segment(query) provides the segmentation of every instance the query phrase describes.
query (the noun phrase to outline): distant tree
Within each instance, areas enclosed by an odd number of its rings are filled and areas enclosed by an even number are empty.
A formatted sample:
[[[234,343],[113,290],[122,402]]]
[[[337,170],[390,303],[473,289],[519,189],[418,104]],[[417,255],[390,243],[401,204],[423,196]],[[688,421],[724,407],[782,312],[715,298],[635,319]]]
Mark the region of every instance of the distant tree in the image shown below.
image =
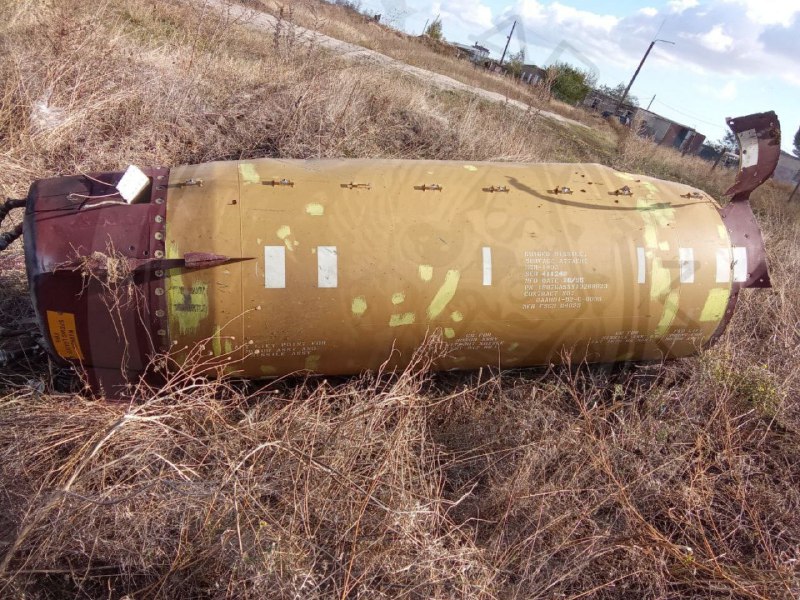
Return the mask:
[[[434,21],[429,24],[424,33],[424,34],[433,39],[438,40],[443,40],[443,29],[441,20],[438,16]]]
[[[520,77],[525,63],[525,49],[521,48],[518,52],[510,54],[505,65],[508,71],[513,77],[518,78]]]
[[[620,83],[613,87],[605,85],[599,85],[598,90],[618,101],[623,95],[627,86],[625,83]],[[636,96],[629,94],[626,98],[626,103],[630,104],[634,106],[639,106],[639,101]]]
[[[595,79],[588,73],[572,66],[566,63],[559,63],[554,65],[555,71],[555,75],[551,89],[553,93],[558,99],[571,104],[576,104],[584,100],[592,88]]]
[[[794,146],[794,152],[796,156],[800,157],[800,127],[798,127],[798,129],[796,133],[795,134],[793,142]]]
[[[361,13],[361,0],[334,0],[334,4],[355,12]]]

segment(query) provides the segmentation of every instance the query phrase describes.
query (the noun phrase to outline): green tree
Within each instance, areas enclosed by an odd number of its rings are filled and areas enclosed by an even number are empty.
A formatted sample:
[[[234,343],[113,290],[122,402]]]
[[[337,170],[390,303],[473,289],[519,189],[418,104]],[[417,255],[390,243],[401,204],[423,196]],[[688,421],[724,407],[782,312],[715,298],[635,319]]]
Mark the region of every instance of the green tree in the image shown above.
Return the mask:
[[[798,127],[798,129],[796,133],[795,134],[793,142],[794,146],[794,152],[796,156],[800,157],[800,127]]]
[[[627,86],[625,83],[620,83],[613,87],[606,85],[600,85],[598,90],[618,101],[623,95]],[[626,98],[626,103],[635,106],[639,106],[639,101],[636,96],[629,94]]]
[[[436,40],[443,40],[443,29],[441,20],[438,16],[435,20],[428,25],[424,33],[429,37]]]
[[[555,71],[555,75],[551,90],[558,99],[571,104],[576,104],[583,101],[592,88],[593,78],[586,72],[565,63],[559,63],[554,65]]]
[[[720,152],[733,152],[737,149],[738,145],[738,141],[735,135],[732,131],[728,131],[721,139],[714,143],[715,149]]]
[[[518,52],[509,54],[508,60],[505,66],[510,74],[515,78],[519,78],[522,72],[522,69],[525,63],[525,49],[521,48]]]

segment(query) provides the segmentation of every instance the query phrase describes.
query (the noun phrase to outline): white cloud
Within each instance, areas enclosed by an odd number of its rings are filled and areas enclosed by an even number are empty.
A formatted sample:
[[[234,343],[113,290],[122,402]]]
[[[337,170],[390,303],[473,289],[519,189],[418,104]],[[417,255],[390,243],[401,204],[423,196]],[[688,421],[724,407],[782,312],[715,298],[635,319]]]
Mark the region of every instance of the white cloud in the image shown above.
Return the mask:
[[[727,52],[732,49],[734,43],[734,39],[725,33],[721,24],[716,24],[709,31],[703,34],[693,36],[706,48],[715,52]]]
[[[759,25],[771,25],[787,27],[792,25],[796,17],[800,12],[800,2],[797,0],[772,0],[768,3],[763,0],[723,0],[729,4],[736,4],[745,9],[745,13],[748,19],[752,22]]]
[[[638,12],[643,15],[649,17],[653,17],[657,15],[659,10],[653,7],[644,7],[638,10]]]
[[[432,14],[441,16],[443,23],[458,21],[468,28],[476,27],[487,27],[491,25],[492,21],[492,12],[490,7],[484,4],[479,0],[444,0],[432,3]]]
[[[576,9],[562,4],[554,2],[547,7],[548,16],[552,18],[555,23],[561,25],[565,24],[588,29],[598,29],[609,32],[619,23],[620,19],[612,15],[604,15]]]
[[[698,6],[698,0],[671,0],[668,2],[668,6],[673,13],[681,14],[685,11],[691,8]]]

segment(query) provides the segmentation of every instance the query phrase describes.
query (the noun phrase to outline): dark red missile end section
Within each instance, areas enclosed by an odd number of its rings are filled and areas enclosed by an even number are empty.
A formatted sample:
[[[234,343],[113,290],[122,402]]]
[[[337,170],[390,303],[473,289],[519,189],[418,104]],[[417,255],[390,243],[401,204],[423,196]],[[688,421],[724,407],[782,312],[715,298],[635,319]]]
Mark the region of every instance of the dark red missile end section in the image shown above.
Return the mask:
[[[166,258],[165,233],[170,170],[158,168],[142,171],[142,186],[134,200],[124,198],[118,189],[123,172],[96,173],[39,180],[32,184],[26,199],[5,201],[0,207],[0,218],[5,218],[10,211],[25,207],[23,223],[0,235],[0,252],[24,235],[25,262],[35,319],[29,332],[14,331],[19,347],[14,352],[0,351],[0,363],[16,360],[35,347],[43,348],[56,364],[76,369],[94,394],[115,400],[130,397],[133,387],[143,380],[158,384],[162,375],[153,368],[153,358],[167,352],[167,301],[163,284],[164,270],[177,267],[201,268],[227,259],[210,255],[188,255],[179,260]],[[726,192],[732,199],[721,211],[733,245],[746,248],[749,270],[746,280],[734,283],[727,311],[712,341],[721,335],[732,316],[738,293],[743,288],[771,286],[761,233],[749,202],[750,193],[771,176],[780,156],[780,125],[774,111],[727,120],[741,147],[741,165],[735,184]]]

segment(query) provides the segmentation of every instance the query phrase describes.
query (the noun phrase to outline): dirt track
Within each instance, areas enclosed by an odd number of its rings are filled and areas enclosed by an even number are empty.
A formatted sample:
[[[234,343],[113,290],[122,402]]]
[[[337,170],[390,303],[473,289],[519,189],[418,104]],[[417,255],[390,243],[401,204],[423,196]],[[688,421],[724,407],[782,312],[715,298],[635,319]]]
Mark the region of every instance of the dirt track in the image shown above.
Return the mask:
[[[432,86],[442,89],[464,91],[471,93],[487,100],[507,104],[526,111],[530,109],[529,105],[507,97],[501,94],[466,84],[444,75],[413,66],[375,51],[330,37],[321,33],[292,24],[294,35],[303,42],[315,44],[338,54],[348,60],[366,61],[413,76]],[[270,32],[274,31],[277,21],[274,16],[236,4],[231,4],[225,0],[208,0],[208,6],[227,14],[231,19],[242,22],[251,27]],[[588,127],[584,124],[549,111],[539,110],[538,114],[553,120],[581,127]]]

